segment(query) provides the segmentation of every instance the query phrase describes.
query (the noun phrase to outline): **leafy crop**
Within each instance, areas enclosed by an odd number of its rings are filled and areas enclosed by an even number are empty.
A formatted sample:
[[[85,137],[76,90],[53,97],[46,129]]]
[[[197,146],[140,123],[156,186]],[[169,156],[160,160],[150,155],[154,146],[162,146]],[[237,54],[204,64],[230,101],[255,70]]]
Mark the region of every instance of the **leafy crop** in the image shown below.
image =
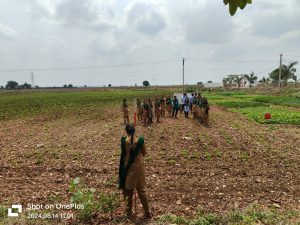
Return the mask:
[[[233,109],[231,110],[239,112],[248,117],[251,118],[260,123],[267,124],[291,124],[300,125],[300,112],[298,111],[294,111],[280,107],[272,107],[261,106],[257,107],[250,107],[237,109]],[[267,121],[264,117],[265,113],[271,113],[271,119]]]
[[[139,90],[120,90],[116,91],[105,91],[83,92],[31,92],[27,93],[21,92],[5,92],[0,94],[0,120],[41,115],[49,115],[57,113],[61,115],[71,115],[69,114],[81,115],[86,112],[91,113],[99,113],[103,107],[110,105],[121,104],[122,98],[127,98],[127,100],[131,101],[135,98],[142,98],[140,99],[161,95],[168,95],[171,93],[167,90],[151,90],[147,91]]]
[[[88,188],[85,184],[81,183],[78,177],[71,181],[69,188],[69,192],[72,193],[71,200],[72,203],[80,204],[84,205],[84,209],[77,209],[77,215],[79,220],[84,221],[90,220],[94,214],[98,212],[109,213],[111,215],[114,210],[120,205],[119,198],[117,193],[107,194],[101,193],[97,195],[95,188]]]
[[[211,104],[214,104],[219,106],[228,108],[233,111],[238,112],[260,123],[267,124],[291,124],[300,125],[300,112],[292,108],[300,108],[300,99],[295,96],[282,96],[260,95],[256,95],[248,94],[244,92],[233,91],[231,92],[205,93],[203,95],[207,97]],[[270,120],[265,120],[264,117],[265,113],[271,113],[272,117]],[[289,106],[294,107],[289,109]]]

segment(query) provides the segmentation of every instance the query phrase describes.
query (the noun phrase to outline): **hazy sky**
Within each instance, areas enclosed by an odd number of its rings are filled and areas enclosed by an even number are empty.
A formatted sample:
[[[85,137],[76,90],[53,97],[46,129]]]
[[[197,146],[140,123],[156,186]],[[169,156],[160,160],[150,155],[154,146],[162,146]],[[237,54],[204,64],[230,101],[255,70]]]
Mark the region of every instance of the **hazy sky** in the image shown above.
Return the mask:
[[[222,0],[186,0],[182,1],[168,0],[137,0],[133,1],[119,0],[0,0],[0,85],[5,85],[8,80],[15,80],[20,83],[31,82],[30,70],[33,70],[35,84],[41,86],[60,86],[66,83],[71,83],[75,85],[106,85],[110,83],[114,85],[128,85],[141,84],[143,80],[148,80],[152,84],[180,84],[182,80],[182,57],[186,58],[185,69],[186,83],[190,84],[212,80],[216,82],[221,82],[222,78],[228,74],[249,73],[253,71],[260,77],[267,75],[279,62],[279,53],[283,53],[285,63],[295,60],[300,61],[300,0],[255,0],[242,11],[239,10],[235,16],[231,17],[228,12],[228,6],[224,6]]]

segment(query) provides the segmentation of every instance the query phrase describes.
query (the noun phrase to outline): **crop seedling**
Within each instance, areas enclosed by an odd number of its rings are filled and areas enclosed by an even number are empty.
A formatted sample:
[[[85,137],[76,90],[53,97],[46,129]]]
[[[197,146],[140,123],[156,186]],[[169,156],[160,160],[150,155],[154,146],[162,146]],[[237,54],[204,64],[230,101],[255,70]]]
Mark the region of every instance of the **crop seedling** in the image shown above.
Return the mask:
[[[247,152],[241,151],[240,154],[240,159],[244,160],[242,161],[247,161],[249,158],[249,154]]]
[[[205,159],[210,161],[212,158],[212,154],[206,151],[205,153],[204,151],[204,157]]]
[[[222,156],[222,152],[218,149],[214,149],[216,150],[214,152],[217,157],[221,157]]]
[[[172,159],[168,161],[169,164],[174,165],[176,164],[176,160]]]

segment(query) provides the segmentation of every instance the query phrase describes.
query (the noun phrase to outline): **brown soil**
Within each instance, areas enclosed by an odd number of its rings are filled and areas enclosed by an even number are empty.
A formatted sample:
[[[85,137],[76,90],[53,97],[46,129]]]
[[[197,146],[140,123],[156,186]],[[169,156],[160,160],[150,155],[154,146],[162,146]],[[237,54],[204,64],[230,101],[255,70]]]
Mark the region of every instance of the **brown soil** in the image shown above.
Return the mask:
[[[261,125],[239,114],[212,107],[210,115],[210,126],[206,128],[191,118],[185,119],[183,115],[176,119],[162,118],[162,123],[157,123],[145,128],[138,123],[137,134],[144,136],[148,155],[145,159],[147,188],[152,210],[155,216],[170,213],[192,217],[196,212],[197,206],[202,205],[207,212],[224,212],[234,208],[243,208],[254,202],[265,206],[271,206],[275,204],[282,209],[300,210],[299,186],[300,144],[299,127],[291,126],[271,126]],[[25,205],[31,203],[68,202],[70,196],[67,191],[71,178],[80,177],[89,187],[93,187],[100,191],[111,192],[117,190],[117,178],[120,147],[120,136],[125,135],[121,114],[111,115],[111,109],[119,111],[119,107],[106,109],[100,119],[86,117],[79,118],[41,118],[5,121],[1,123],[0,132],[0,166],[0,202],[10,204],[19,202]],[[142,213],[140,204],[137,210]],[[117,214],[122,214],[121,208]],[[96,222],[101,223],[101,218]]]

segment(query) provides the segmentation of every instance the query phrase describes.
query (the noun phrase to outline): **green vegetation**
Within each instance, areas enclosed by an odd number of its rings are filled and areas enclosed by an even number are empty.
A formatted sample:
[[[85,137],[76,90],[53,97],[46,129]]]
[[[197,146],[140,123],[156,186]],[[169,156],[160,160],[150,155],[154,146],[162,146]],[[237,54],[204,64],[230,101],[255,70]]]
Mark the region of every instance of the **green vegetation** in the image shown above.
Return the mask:
[[[300,111],[294,111],[280,107],[269,107],[263,106],[261,107],[257,107],[253,108],[247,107],[249,108],[233,109],[233,110],[241,113],[245,115],[250,118],[251,118],[260,123],[267,124],[289,124],[300,125]],[[272,117],[270,120],[268,120],[264,119],[264,114],[267,113],[271,113]]]
[[[160,95],[166,95],[171,93],[167,90],[149,90],[145,91],[141,90],[119,90],[115,91],[105,91],[83,92],[27,92],[6,92],[0,93],[0,120],[6,119],[28,117],[32,116],[57,114],[62,115],[82,115],[86,113],[99,115],[103,106],[119,104],[123,98],[127,98],[130,101],[137,97],[142,98],[150,97]]]
[[[270,95],[263,95],[251,94],[241,91],[223,91],[225,92],[207,93],[202,94],[207,97],[211,103],[219,106],[227,108],[232,111],[240,113],[260,123],[267,124],[289,124],[300,125],[300,111],[298,110],[300,107],[300,99],[296,93],[290,93],[283,95],[274,96]],[[264,118],[265,113],[271,113],[272,118],[269,121]]]
[[[72,180],[68,191],[72,194],[71,201],[73,203],[84,205],[84,209],[77,209],[77,218],[81,221],[87,221],[91,219],[94,214],[98,212],[109,213],[111,217],[114,210],[120,206],[119,198],[118,193],[114,193],[108,194],[101,193],[97,195],[95,188],[88,188],[85,184],[81,183],[79,178],[74,178],[76,179]]]
[[[44,91],[36,92],[4,92],[0,93],[0,120],[28,117],[32,117],[41,115],[51,118],[51,116],[59,117],[70,116],[84,116],[88,115],[93,118],[97,118],[103,116],[103,110],[109,106],[120,104],[123,98],[127,98],[128,102],[133,102],[133,98],[144,98],[162,95],[173,95],[171,90],[156,89],[144,90],[129,89],[125,90],[117,90],[85,92],[81,91],[75,92],[48,92]],[[205,92],[201,94],[208,98],[210,103],[223,107],[228,108],[232,111],[238,112],[260,123],[279,124],[300,124],[299,114],[300,102],[299,92],[287,93],[280,95],[273,95],[252,94],[245,91],[226,91],[218,90],[215,92]],[[272,114],[272,120],[264,120],[264,114],[268,112]]]
[[[223,215],[216,214],[210,213],[198,212],[196,218],[190,219],[186,218],[182,216],[178,216],[171,214],[161,215],[157,223],[162,224],[179,224],[200,225],[204,225],[227,224],[236,225],[241,224],[245,225],[260,224],[272,225],[279,224],[297,224],[292,222],[299,217],[299,212],[289,211],[281,212],[277,210],[273,209],[265,209],[260,206],[252,206],[242,210],[235,210]]]
[[[278,105],[282,105],[296,107],[300,107],[300,98],[289,96],[259,96],[254,98],[253,97],[253,101],[258,102],[272,104]]]
[[[0,204],[0,222],[2,218],[3,219],[7,217],[7,211],[6,207]]]

